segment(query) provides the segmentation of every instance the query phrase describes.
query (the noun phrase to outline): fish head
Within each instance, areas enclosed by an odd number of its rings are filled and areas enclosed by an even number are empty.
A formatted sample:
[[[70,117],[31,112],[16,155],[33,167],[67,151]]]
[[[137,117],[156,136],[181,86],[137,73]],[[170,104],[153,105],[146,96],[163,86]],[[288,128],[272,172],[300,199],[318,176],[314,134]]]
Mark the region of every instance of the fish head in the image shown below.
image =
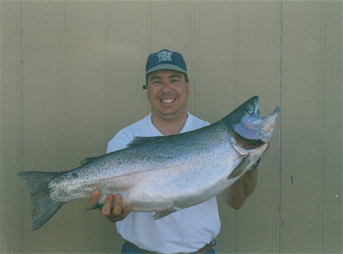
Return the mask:
[[[248,150],[260,147],[269,142],[270,142],[275,124],[275,122],[280,110],[277,106],[274,111],[267,115],[261,118],[259,115],[260,111],[260,107],[258,103],[259,99],[259,96],[254,96],[239,107],[232,113],[231,124],[232,122],[231,132],[236,142],[239,146],[245,150]]]

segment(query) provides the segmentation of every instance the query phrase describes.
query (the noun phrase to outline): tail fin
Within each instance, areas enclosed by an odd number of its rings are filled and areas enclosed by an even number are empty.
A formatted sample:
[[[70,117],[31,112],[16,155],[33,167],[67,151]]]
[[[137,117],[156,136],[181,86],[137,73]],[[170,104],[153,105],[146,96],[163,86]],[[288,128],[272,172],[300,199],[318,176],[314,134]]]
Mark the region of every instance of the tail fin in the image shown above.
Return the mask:
[[[42,172],[33,171],[29,172],[23,172],[18,174],[26,183],[29,189],[31,196],[31,207],[32,219],[33,223],[32,230],[36,230],[45,224],[59,209],[64,203],[54,201],[50,197],[50,191],[48,185],[51,179],[64,173],[61,172]]]

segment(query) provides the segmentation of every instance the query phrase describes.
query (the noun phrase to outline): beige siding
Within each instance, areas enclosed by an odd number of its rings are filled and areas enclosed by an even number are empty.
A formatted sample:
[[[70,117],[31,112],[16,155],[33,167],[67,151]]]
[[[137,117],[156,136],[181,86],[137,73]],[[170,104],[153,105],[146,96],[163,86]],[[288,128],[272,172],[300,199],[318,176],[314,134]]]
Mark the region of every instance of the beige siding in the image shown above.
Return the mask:
[[[189,110],[202,119],[213,122],[224,116],[245,100],[254,95],[260,95],[261,115],[269,113],[278,105],[282,107],[271,146],[261,162],[257,189],[239,211],[231,210],[219,196],[222,230],[217,239],[216,252],[224,253],[342,253],[342,2],[333,0],[321,1],[104,1],[0,1],[1,33],[1,190],[1,223],[0,252],[5,253],[110,253],[119,252],[122,242],[113,225],[95,211],[86,211],[88,200],[78,200],[65,205],[45,226],[36,231],[31,231],[30,197],[26,186],[22,185],[16,174],[22,171],[61,171],[77,167],[82,158],[105,154],[107,142],[122,128],[148,114],[150,107],[141,86],[145,83],[144,71],[146,58],[149,53],[165,48],[182,52],[187,62],[191,84]]]

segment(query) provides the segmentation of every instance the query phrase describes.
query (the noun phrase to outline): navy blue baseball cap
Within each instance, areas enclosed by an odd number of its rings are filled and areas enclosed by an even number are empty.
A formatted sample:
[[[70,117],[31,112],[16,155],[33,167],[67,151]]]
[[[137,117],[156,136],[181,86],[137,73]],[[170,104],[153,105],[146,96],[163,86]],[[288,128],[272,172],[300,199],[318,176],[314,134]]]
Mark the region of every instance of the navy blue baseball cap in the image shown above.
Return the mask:
[[[160,51],[155,53],[150,54],[147,60],[146,67],[146,76],[152,72],[159,70],[166,69],[178,71],[187,74],[187,67],[182,55],[178,52],[168,51],[170,50],[164,49]],[[142,87],[145,88],[145,86]]]

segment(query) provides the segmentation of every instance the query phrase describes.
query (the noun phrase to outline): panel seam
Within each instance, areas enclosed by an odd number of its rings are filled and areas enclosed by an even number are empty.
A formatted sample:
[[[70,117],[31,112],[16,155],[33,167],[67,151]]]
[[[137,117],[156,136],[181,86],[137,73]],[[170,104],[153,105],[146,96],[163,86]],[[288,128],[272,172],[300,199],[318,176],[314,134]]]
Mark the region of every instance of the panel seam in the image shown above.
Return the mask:
[[[277,249],[278,253],[281,253],[281,139],[282,113],[280,113],[279,120],[278,146],[278,226],[277,245]],[[282,59],[283,61],[282,54],[282,49],[283,21],[283,0],[280,0],[280,23],[279,34],[280,32],[279,43],[279,102],[280,108],[282,105]]]

